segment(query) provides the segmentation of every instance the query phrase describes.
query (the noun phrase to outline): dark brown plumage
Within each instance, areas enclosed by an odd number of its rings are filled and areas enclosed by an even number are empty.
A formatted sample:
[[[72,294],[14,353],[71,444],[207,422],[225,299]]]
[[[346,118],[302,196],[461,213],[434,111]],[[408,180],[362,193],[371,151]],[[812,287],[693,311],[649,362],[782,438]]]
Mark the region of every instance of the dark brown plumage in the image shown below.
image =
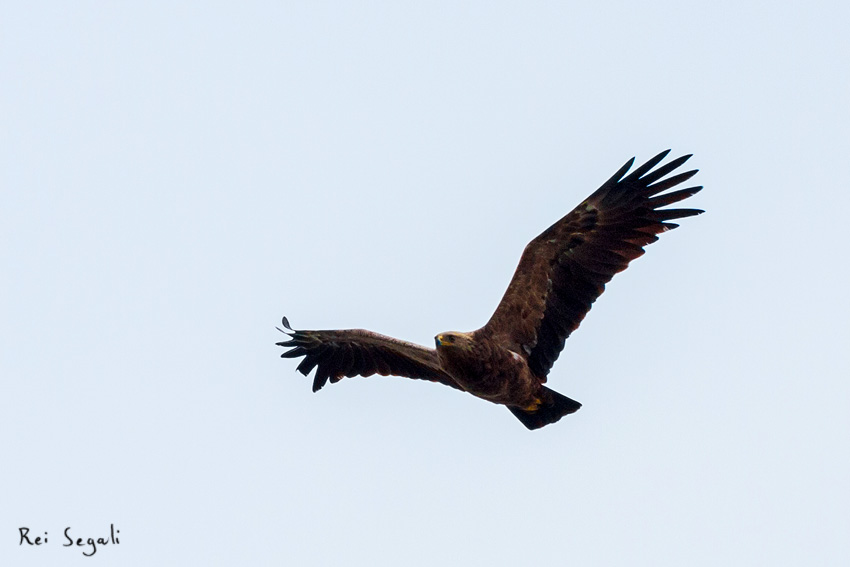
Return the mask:
[[[305,357],[296,368],[306,376],[315,367],[313,392],[346,376],[393,375],[439,382],[496,403],[506,405],[528,429],[537,429],[579,409],[580,404],[542,385],[564,346],[565,340],[579,325],[614,274],[627,268],[630,261],[644,254],[644,247],[658,239],[658,234],[677,227],[671,220],[702,214],[699,209],[661,209],[698,193],[699,186],[663,193],[695,175],[696,169],[663,179],[687,161],[691,155],[683,156],[653,170],[669,153],[667,149],[627,175],[634,157],[588,198],[528,244],[504,296],[489,321],[483,327],[470,333],[447,332],[436,336],[436,350],[363,330],[293,331],[285,317],[282,322],[291,338],[277,345],[292,348],[281,355],[288,358]]]

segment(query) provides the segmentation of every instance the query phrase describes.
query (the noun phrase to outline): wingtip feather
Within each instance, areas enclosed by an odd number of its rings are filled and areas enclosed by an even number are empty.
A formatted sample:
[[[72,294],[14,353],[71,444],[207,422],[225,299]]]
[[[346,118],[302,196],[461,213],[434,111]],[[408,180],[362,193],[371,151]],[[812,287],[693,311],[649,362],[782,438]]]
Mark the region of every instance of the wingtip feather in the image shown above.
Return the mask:
[[[681,156],[658,168],[653,171],[647,171],[641,178],[641,182],[648,186],[680,167],[693,155],[688,153],[687,155]]]
[[[672,151],[669,149],[661,152],[653,157],[629,174],[624,181],[634,181],[641,178],[659,163]]]
[[[644,195],[648,197],[655,195],[682,183],[697,174],[698,170],[690,170],[656,182],[656,174],[666,167],[662,168],[644,178],[649,184],[642,191]],[[665,175],[673,169],[664,172],[661,176]],[[672,163],[667,165],[672,165]]]
[[[603,184],[603,187],[617,183],[626,175],[633,165],[635,161],[635,157],[630,158],[617,172],[613,174],[611,178]]]

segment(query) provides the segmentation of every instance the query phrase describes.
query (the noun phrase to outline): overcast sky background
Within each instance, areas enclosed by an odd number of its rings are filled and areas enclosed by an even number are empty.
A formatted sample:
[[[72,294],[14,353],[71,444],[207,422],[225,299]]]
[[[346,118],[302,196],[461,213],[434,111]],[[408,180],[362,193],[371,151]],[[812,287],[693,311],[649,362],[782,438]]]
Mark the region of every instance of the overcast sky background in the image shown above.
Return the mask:
[[[4,3],[0,16],[0,450],[0,562],[4,565],[567,565],[847,565],[850,560],[850,301],[847,294],[850,121],[850,9],[846,2],[735,2],[520,2],[368,3]],[[435,384],[392,378],[349,379],[314,394],[292,360],[280,360],[276,326],[285,314],[296,328],[366,328],[430,346],[437,331],[475,329],[486,321],[500,299],[526,243],[583,199],[633,155],[641,162],[670,146],[674,156],[690,152],[704,191],[687,202],[708,211],[663,238],[613,281],[553,367],[549,385],[584,404],[579,413],[530,433],[507,410]],[[120,531],[120,545],[98,549],[94,560],[64,546],[63,529],[83,538],[108,536],[110,522]],[[18,546],[20,526],[49,533],[47,546]]]

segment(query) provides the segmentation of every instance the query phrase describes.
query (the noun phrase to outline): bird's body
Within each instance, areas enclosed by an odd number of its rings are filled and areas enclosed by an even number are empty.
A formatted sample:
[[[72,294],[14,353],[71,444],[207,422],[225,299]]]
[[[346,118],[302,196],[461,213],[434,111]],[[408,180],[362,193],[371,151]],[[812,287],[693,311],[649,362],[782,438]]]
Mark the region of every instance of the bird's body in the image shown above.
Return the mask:
[[[662,193],[696,174],[696,170],[661,179],[683,164],[691,156],[684,156],[653,170],[670,151],[659,154],[627,176],[633,159],[583,202],[527,245],[515,274],[494,314],[482,328],[468,333],[446,332],[435,336],[435,350],[363,330],[301,331],[291,329],[285,317],[284,324],[291,339],[277,344],[292,348],[281,355],[290,358],[305,356],[297,369],[306,375],[316,367],[313,390],[347,376],[392,375],[436,381],[497,404],[505,405],[529,429],[539,428],[576,411],[582,405],[544,386],[548,373],[563,348],[566,338],[575,330],[614,274],[625,269],[630,261],[644,254],[643,247],[657,240],[657,234],[679,226],[667,221],[700,214],[698,209],[660,209],[698,193],[700,186]]]
[[[441,367],[447,372],[462,389],[476,396],[494,403],[524,408],[534,406],[542,383],[538,378],[532,375],[524,358],[498,342],[489,340],[481,340],[479,331],[471,333],[446,333],[436,336],[436,350]],[[447,342],[451,338],[452,342]]]

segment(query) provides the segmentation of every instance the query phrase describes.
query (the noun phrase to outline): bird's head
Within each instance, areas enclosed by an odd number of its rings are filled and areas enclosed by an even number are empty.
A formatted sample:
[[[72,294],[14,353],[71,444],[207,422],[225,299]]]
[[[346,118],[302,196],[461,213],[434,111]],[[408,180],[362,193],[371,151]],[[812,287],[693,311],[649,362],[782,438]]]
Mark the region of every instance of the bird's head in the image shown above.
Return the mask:
[[[471,350],[473,343],[472,337],[469,333],[465,333],[449,331],[449,332],[440,333],[435,338],[436,347],[438,351],[442,349],[456,349]]]

